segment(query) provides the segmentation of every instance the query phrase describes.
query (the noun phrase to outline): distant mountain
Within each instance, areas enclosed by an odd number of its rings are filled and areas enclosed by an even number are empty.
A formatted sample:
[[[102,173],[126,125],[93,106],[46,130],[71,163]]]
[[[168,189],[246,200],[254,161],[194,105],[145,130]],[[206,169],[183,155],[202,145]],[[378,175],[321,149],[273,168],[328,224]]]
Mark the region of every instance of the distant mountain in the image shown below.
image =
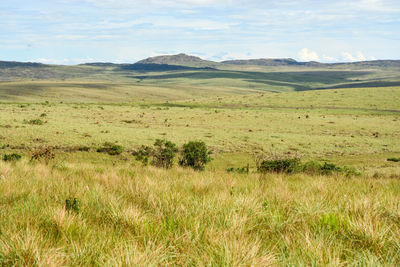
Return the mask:
[[[41,63],[23,62],[5,61],[0,61],[0,68],[6,68],[23,67],[46,67],[47,65]]]
[[[373,67],[400,67],[400,60],[373,60],[371,61],[364,61],[356,62],[342,63],[338,63],[326,64],[329,65],[337,66],[344,65],[354,66]]]
[[[104,67],[114,67],[120,65],[118,64],[107,62],[91,62],[93,63],[88,63],[80,64],[78,65],[87,66]]]
[[[129,70],[139,72],[154,72],[173,71],[196,70],[211,70],[214,68],[208,67],[191,67],[183,65],[158,64],[152,63],[136,63],[134,64],[126,64],[120,65],[119,69],[122,70]]]
[[[168,55],[152,57],[136,62],[136,64],[153,64],[174,65],[182,66],[197,67],[214,67],[219,64],[216,62],[201,59],[200,57],[192,56],[181,53],[182,54],[172,55]]]
[[[223,61],[220,63],[235,65],[246,65],[267,66],[283,66],[300,65],[304,65],[291,58],[286,58],[284,59],[258,59],[238,60],[233,60]]]
[[[313,61],[307,62],[299,62],[291,58],[275,59],[267,59],[261,58],[263,59],[259,59],[237,60],[233,60],[225,61],[221,62],[221,63],[233,65],[245,65],[266,66],[303,66],[314,67],[318,67],[326,65],[326,64],[318,62]]]
[[[235,65],[244,65],[267,66],[295,66],[318,67],[329,67],[342,66],[347,67],[345,66],[366,67],[400,67],[400,60],[383,60],[365,61],[355,62],[333,63],[322,63],[313,61],[307,62],[299,62],[290,58],[285,59],[259,59],[237,60],[232,60],[220,62],[224,64]]]

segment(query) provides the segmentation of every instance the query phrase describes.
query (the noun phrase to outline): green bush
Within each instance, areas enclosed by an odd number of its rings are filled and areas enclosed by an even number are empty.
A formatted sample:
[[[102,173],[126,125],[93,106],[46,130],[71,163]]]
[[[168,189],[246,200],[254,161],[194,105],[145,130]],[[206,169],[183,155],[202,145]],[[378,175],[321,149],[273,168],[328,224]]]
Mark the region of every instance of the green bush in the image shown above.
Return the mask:
[[[80,203],[78,199],[76,198],[72,198],[74,199],[66,199],[65,204],[65,209],[68,211],[72,211],[78,213],[80,210]]]
[[[113,143],[107,142],[103,144],[103,147],[97,149],[97,152],[102,153],[106,153],[110,155],[120,155],[123,151],[123,147],[119,145]]]
[[[257,168],[259,172],[264,173],[270,172],[277,173],[298,173],[300,172],[317,175],[331,175],[335,173],[340,173],[346,176],[357,176],[360,174],[353,168],[345,167],[340,167],[332,163],[325,162],[322,164],[318,162],[314,161],[310,161],[302,163],[299,158],[282,158],[280,159],[266,160],[262,160],[257,164]]]
[[[227,172],[245,173],[249,173],[249,165],[246,166],[237,168],[231,167],[226,169]]]
[[[325,162],[322,164],[318,162],[313,161],[309,161],[301,165],[301,171],[306,173],[315,174],[330,175],[335,172],[339,173],[343,171],[343,169],[339,167],[334,164]]]
[[[21,155],[14,153],[10,154],[7,154],[3,155],[3,161],[17,161],[21,159]]]
[[[392,157],[394,158],[388,158],[387,161],[396,162],[400,162],[400,158],[396,158]]]
[[[266,160],[262,161],[258,167],[258,171],[262,173],[270,172],[281,173],[292,173],[296,172],[301,168],[300,161],[298,158],[285,158],[287,159]]]
[[[136,160],[141,161],[143,165],[147,165],[151,158],[151,164],[155,166],[168,169],[172,167],[173,165],[176,154],[178,151],[176,144],[166,140],[157,139],[155,142],[153,147],[145,146],[140,147],[139,150],[133,152],[134,157],[135,155]]]
[[[157,139],[154,144],[153,160],[152,163],[155,166],[159,167],[168,168],[167,169],[172,167],[176,152],[178,151],[177,147],[174,143],[170,142],[170,141]]]
[[[186,144],[183,145],[182,156],[179,163],[182,166],[191,167],[196,170],[204,170],[206,164],[211,161],[212,158],[209,156],[211,153],[208,149],[205,143],[201,141],[191,141]]]

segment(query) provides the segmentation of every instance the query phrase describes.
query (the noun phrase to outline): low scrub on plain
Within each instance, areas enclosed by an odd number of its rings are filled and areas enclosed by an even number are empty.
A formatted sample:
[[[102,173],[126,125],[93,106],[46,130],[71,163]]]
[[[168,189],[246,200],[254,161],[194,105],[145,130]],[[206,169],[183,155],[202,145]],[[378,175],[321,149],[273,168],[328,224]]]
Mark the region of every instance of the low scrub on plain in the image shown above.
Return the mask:
[[[43,125],[44,123],[44,121],[40,119],[33,119],[31,120],[27,120],[23,121],[27,124],[36,125]]]
[[[106,142],[105,142],[102,147],[98,148],[97,151],[97,152],[102,153],[106,153],[113,156],[116,155],[120,155],[123,151],[123,147],[120,145],[114,143]]]
[[[4,154],[3,157],[3,161],[6,161],[11,162],[20,160],[22,156],[16,153],[11,153],[13,154]]]
[[[157,139],[152,147],[148,146],[142,146],[137,150],[133,152],[133,154],[137,160],[143,163],[143,165],[147,165],[149,162],[154,166],[163,168],[168,169],[172,167],[174,163],[174,160],[178,151],[177,145],[171,142],[172,141]]]
[[[257,170],[261,173],[282,173],[286,174],[301,173],[305,173],[317,175],[326,175],[339,174],[343,174],[347,176],[360,175],[354,168],[350,168],[346,166],[340,167],[332,163],[328,163],[326,162],[322,163],[315,161],[308,161],[303,163],[299,158],[295,157],[291,158],[267,159],[261,160],[257,163]]]
[[[34,161],[42,161],[46,163],[47,164],[53,159],[55,158],[55,153],[54,148],[49,146],[50,147],[44,147],[36,149],[32,154],[31,158],[31,162]]]
[[[190,167],[196,170],[204,170],[206,164],[212,160],[211,156],[210,158],[211,151],[209,151],[205,143],[201,141],[191,141],[186,144],[184,144],[182,150],[181,154],[181,158],[179,162],[180,165],[186,167]]]

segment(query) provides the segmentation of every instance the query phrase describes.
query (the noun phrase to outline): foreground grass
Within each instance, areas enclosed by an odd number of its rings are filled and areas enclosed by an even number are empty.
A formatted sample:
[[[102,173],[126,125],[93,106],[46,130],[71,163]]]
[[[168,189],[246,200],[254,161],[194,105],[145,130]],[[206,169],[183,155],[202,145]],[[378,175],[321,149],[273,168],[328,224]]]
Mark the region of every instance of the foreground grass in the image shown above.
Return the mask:
[[[12,164],[0,162],[0,266],[20,265],[57,266],[69,265],[104,266],[147,266],[170,265],[219,266],[347,265],[373,266],[386,265],[400,265],[400,180],[396,179],[359,177],[355,178],[310,176],[300,174],[291,176],[250,174],[246,175],[227,173],[219,170],[200,172],[177,168],[167,171],[150,167],[135,166],[130,163],[99,163],[57,162],[47,165],[39,163],[34,164],[23,161]],[[80,212],[65,211],[65,199],[76,197],[80,203]]]

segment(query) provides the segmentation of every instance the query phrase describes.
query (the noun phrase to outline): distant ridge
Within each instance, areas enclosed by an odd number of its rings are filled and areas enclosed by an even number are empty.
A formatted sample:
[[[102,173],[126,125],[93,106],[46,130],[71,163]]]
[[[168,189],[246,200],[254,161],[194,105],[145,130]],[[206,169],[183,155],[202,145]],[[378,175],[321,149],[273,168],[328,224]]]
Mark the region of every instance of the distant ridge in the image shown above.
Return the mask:
[[[353,62],[323,63],[314,61],[304,62],[300,62],[290,58],[267,58],[253,59],[229,60],[218,62],[202,59],[202,58],[181,53],[176,55],[164,55],[146,58],[133,64],[126,63],[96,62],[79,64],[78,66],[111,67],[135,70],[144,69],[148,70],[152,69],[167,70],[183,70],[177,66],[196,68],[222,68],[228,66],[264,66],[277,67],[281,66],[316,67],[381,67],[400,67],[400,60],[377,60]],[[53,64],[47,64],[31,62],[0,61],[0,68],[8,68],[41,67],[45,67],[56,66]],[[167,67],[169,66],[176,66],[174,67]],[[162,65],[157,67],[156,65]]]
[[[221,63],[225,64],[236,65],[244,65],[267,66],[298,66],[317,67],[342,66],[346,66],[346,65],[350,66],[371,67],[400,67],[400,60],[381,60],[365,61],[353,62],[331,63],[322,63],[314,61],[304,62],[299,62],[295,60],[290,58],[284,59],[256,59],[240,60],[236,60],[222,61]]]
[[[41,63],[29,62],[24,62],[6,61],[0,61],[0,68],[5,68],[22,67],[46,67],[47,65]]]
[[[271,66],[290,65],[298,65],[297,61],[291,58],[285,58],[283,59],[258,59],[238,60],[232,60],[222,61],[221,63],[227,64],[240,65],[252,65],[267,66]]]
[[[201,59],[200,57],[188,55],[181,53],[182,54],[172,55],[167,55],[152,57],[136,62],[136,64],[154,64],[173,65],[188,66],[193,67],[197,67],[201,66],[202,67],[213,67],[219,64],[219,63],[211,61]]]

